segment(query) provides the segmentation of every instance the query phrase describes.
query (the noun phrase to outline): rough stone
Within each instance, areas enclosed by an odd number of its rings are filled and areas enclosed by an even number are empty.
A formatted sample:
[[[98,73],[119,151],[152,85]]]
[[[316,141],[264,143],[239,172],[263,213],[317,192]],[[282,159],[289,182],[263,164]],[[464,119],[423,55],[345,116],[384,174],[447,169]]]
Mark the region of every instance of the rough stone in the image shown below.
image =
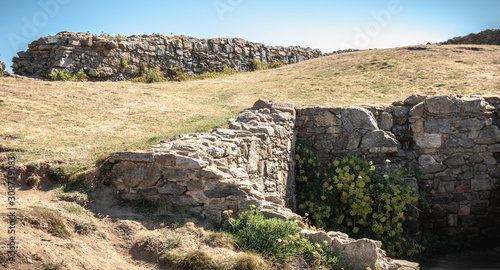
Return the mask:
[[[376,130],[374,131],[368,131],[362,138],[360,147],[362,148],[383,147],[398,147],[399,143],[393,134],[389,132],[381,130]]]
[[[348,257],[353,262],[353,266],[357,269],[364,269],[368,267],[371,269],[376,269],[376,265],[378,258],[377,247],[374,241],[369,239],[363,238],[347,244],[341,245],[338,247],[341,255]]]
[[[450,147],[459,147],[470,148],[474,146],[474,141],[473,141],[464,134],[462,133],[454,133],[452,134],[451,134],[450,138],[447,142],[447,146]]]
[[[494,144],[500,142],[500,129],[496,126],[488,126],[481,130],[477,139],[477,143],[480,144]]]
[[[180,185],[176,183],[171,182],[167,182],[165,185],[159,188],[158,187],[158,192],[163,194],[172,195],[180,195],[184,193],[187,190],[186,187]]]
[[[460,111],[460,108],[455,101],[453,97],[447,96],[439,96],[435,97],[427,98],[424,102],[425,107],[429,113],[437,114],[441,114],[456,113]]]
[[[451,132],[451,125],[448,121],[444,120],[432,119],[430,119],[424,122],[424,129],[426,133],[447,133]]]
[[[354,132],[352,131],[360,129],[371,130],[378,130],[378,126],[376,121],[372,113],[365,108],[357,107],[351,107],[342,109],[342,122],[344,126],[349,132]]]
[[[417,146],[421,148],[437,148],[441,147],[442,143],[442,135],[438,133],[434,134],[435,133],[422,133],[418,134],[415,134],[413,138]]]
[[[461,166],[467,163],[465,162],[464,157],[462,154],[458,154],[449,157],[444,160],[443,159],[443,164],[449,166]]]
[[[23,75],[35,74],[40,71],[54,70],[54,72],[63,71],[67,73],[76,73],[82,70],[92,79],[118,80],[123,78],[128,79],[135,77],[132,67],[137,67],[144,62],[149,67],[157,67],[167,76],[173,76],[174,72],[170,70],[171,66],[178,66],[189,74],[199,74],[204,71],[222,71],[224,65],[237,69],[238,72],[251,70],[252,61],[255,57],[265,63],[280,62],[286,65],[322,56],[322,52],[316,49],[302,48],[297,46],[285,47],[268,46],[257,43],[248,42],[241,39],[235,43],[232,38],[212,39],[198,39],[189,37],[183,40],[155,35],[132,36],[121,40],[116,39],[112,40],[84,33],[61,32],[53,36],[41,37],[28,45],[29,49],[21,53],[23,57],[13,59],[13,69],[16,74]],[[120,65],[123,60],[127,60],[129,64],[129,69],[123,69]],[[65,48],[73,53],[61,53],[61,48]],[[99,67],[102,72],[98,71]]]
[[[432,156],[428,155],[422,155],[418,158],[418,162],[420,166],[424,166],[431,165],[436,163],[435,159]]]

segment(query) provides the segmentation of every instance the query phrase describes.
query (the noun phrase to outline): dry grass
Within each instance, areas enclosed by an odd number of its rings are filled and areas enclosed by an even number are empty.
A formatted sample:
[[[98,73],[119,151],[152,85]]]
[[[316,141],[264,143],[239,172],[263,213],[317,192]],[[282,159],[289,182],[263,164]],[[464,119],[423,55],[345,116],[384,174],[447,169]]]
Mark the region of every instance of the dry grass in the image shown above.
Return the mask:
[[[422,50],[410,50],[406,48],[367,51],[330,56],[276,69],[245,73],[208,80],[146,84],[127,82],[51,82],[22,79],[0,78],[0,116],[2,128],[0,132],[0,150],[4,155],[14,151],[20,162],[58,161],[68,164],[86,164],[113,151],[139,148],[176,134],[205,131],[224,124],[228,118],[234,117],[239,110],[251,106],[258,98],[300,104],[342,105],[351,104],[387,104],[414,94],[436,95],[453,93],[463,95],[479,94],[483,95],[498,94],[500,87],[500,46],[463,45],[421,46]]]

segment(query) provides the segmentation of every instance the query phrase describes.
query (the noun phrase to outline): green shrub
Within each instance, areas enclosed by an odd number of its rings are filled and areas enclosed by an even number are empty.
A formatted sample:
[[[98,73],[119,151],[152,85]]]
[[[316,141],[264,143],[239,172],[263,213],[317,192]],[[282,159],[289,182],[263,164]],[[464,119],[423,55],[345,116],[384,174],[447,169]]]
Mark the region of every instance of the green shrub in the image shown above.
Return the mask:
[[[66,227],[66,226],[61,217],[60,213],[54,210],[38,206],[33,208],[31,212],[31,216],[39,218],[48,224],[48,232],[57,237],[64,238],[69,238],[70,234]]]
[[[87,81],[88,79],[87,75],[82,71],[78,71],[80,72],[74,74],[66,73],[62,71],[58,71],[57,73],[48,73],[44,71],[42,71],[38,74],[42,77],[48,79],[52,81],[60,80],[67,81],[72,81],[76,82],[81,81]]]
[[[158,82],[162,82],[167,80],[162,73],[159,68],[151,68],[148,72],[144,72],[145,68],[145,66],[143,70],[142,65],[144,64],[141,64],[141,70],[140,74],[142,74],[141,76],[133,79],[133,81],[137,82],[148,83]]]
[[[267,65],[261,61],[256,58],[255,58],[251,60],[251,70],[255,71],[258,70],[262,70],[267,69]]]
[[[270,69],[278,68],[282,67],[284,65],[283,63],[279,61],[275,61],[268,65]]]
[[[231,231],[234,235],[239,247],[246,251],[255,252],[262,255],[270,261],[278,265],[283,265],[296,256],[302,256],[311,264],[318,265],[335,264],[337,260],[333,254],[325,251],[324,247],[310,242],[293,221],[274,218],[266,219],[260,211],[256,210],[250,210],[239,214],[237,219],[230,218],[229,221],[232,227]]]
[[[123,69],[127,69],[128,67],[128,62],[125,60],[123,60],[120,64],[120,65]]]
[[[96,230],[96,226],[87,222],[83,221],[82,221],[75,225],[75,231],[79,234],[84,235],[88,235],[91,231],[95,231]]]
[[[277,61],[267,64],[261,61],[256,58],[255,58],[251,60],[251,64],[250,68],[252,71],[269,69],[278,68],[283,66],[283,63],[279,61]]]
[[[371,163],[354,156],[350,156],[335,160],[322,169],[314,149],[310,144],[302,140],[298,140],[296,146],[296,173],[298,196],[298,212],[307,218],[311,225],[329,230],[339,230],[357,238],[367,237],[382,240],[389,256],[394,257],[411,257],[417,255],[422,247],[412,240],[403,236],[402,222],[405,218],[405,210],[417,202],[419,196],[417,191],[404,182],[404,171],[400,168],[394,169],[389,167],[388,162],[384,172],[376,173],[375,168]],[[404,244],[406,253],[399,252]]]
[[[33,187],[38,186],[38,185],[40,182],[40,176],[36,174],[32,174],[27,178],[25,182],[28,186]]]

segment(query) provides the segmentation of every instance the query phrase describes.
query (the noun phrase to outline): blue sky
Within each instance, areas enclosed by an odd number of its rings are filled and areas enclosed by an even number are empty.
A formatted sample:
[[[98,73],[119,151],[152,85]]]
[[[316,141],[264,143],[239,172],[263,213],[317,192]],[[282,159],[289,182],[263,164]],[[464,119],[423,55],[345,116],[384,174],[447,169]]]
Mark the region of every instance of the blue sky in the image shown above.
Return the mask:
[[[50,0],[0,0],[0,37],[0,60],[11,66],[11,58],[19,51],[27,49],[27,44],[41,36],[52,35],[62,31],[120,34],[124,35],[160,33],[166,35],[187,35],[200,38],[223,37],[240,37],[250,41],[279,46],[297,45],[306,47],[317,48],[324,52],[350,48],[384,48],[440,42],[453,37],[483,30],[500,28],[500,0],[372,0],[313,0],[309,1],[289,0],[285,1],[269,0],[197,0],[177,1],[144,0],[140,1]]]

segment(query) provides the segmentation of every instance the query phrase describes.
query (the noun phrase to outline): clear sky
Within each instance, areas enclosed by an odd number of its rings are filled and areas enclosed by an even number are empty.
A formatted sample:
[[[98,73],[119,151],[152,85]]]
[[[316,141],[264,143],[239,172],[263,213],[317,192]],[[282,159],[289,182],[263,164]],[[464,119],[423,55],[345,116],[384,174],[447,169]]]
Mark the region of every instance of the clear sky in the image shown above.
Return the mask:
[[[275,0],[162,0],[120,0],[0,0],[0,61],[5,62],[10,70],[11,59],[18,51],[25,50],[30,42],[42,36],[53,35],[61,31],[119,34],[124,35],[160,33],[166,35],[186,35],[200,38],[223,37],[239,37],[254,42],[280,46],[296,45],[320,49],[323,53],[348,48],[384,48],[440,42],[456,36],[465,35],[483,30],[500,28],[500,0],[296,0],[279,1]]]

